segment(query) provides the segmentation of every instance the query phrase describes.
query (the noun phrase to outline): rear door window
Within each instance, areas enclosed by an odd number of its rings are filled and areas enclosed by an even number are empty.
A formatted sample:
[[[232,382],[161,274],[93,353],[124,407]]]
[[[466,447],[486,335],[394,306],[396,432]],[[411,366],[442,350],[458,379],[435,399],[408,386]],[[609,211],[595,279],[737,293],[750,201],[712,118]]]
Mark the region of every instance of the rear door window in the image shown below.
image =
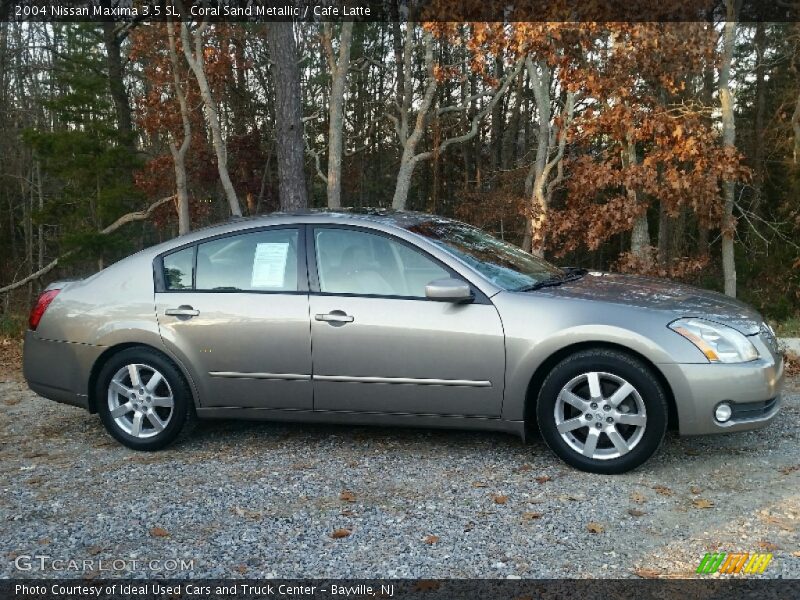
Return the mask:
[[[231,236],[199,244],[197,254],[197,269],[195,289],[199,291],[253,291],[292,292],[298,290],[298,244],[299,234],[297,228],[281,228]]]

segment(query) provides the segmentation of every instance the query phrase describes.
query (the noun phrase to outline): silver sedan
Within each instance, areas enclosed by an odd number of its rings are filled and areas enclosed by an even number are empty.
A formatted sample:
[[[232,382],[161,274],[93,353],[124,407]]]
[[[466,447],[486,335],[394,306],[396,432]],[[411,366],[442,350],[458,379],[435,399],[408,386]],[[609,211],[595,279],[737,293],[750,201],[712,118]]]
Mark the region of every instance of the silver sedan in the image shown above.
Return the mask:
[[[784,366],[771,329],[753,309],[726,296],[662,280],[555,267],[469,225],[430,215],[369,210],[276,215],[232,222],[201,230],[137,253],[84,280],[54,283],[45,291],[32,311],[24,349],[24,374],[31,388],[42,396],[97,412],[111,435],[130,448],[155,451],[176,439],[197,418],[233,418],[482,429],[510,432],[524,437],[537,427],[553,452],[576,468],[599,473],[620,473],[639,466],[657,450],[669,426],[686,435],[737,431],[766,425],[778,413]]]

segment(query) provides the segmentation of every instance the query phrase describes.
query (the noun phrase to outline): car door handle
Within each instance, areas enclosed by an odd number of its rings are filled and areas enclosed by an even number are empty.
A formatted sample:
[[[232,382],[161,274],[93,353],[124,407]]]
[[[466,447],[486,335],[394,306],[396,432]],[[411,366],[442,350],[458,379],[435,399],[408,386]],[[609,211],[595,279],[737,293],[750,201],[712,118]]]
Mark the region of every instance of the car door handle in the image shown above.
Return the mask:
[[[314,318],[318,321],[321,321],[333,323],[349,323],[354,321],[354,317],[346,314],[342,311],[333,311],[326,314],[316,314]]]
[[[194,309],[190,306],[179,306],[181,307],[166,309],[165,311],[165,315],[172,316],[187,317],[191,317],[198,316],[201,311]]]

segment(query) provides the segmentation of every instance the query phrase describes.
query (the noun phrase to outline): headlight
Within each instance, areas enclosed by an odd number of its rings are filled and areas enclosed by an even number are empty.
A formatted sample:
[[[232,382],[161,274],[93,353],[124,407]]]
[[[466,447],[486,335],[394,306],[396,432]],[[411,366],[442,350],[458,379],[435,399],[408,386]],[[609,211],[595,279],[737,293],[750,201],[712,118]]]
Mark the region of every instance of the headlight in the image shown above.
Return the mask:
[[[690,341],[702,352],[710,362],[733,363],[747,362],[757,359],[759,355],[753,344],[740,332],[730,327],[717,323],[700,319],[690,318],[676,320],[669,325],[670,328]]]

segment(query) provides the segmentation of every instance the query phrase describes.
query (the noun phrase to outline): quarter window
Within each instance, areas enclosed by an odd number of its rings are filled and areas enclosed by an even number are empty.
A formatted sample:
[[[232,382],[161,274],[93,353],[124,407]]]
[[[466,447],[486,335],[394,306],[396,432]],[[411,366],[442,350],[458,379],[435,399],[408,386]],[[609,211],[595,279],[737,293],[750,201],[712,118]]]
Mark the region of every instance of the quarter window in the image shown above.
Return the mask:
[[[322,228],[315,231],[316,260],[321,292],[329,293],[410,297],[425,298],[425,287],[430,281],[451,276],[447,271],[422,253],[389,238],[356,230]]]
[[[194,256],[194,247],[190,247],[165,256],[163,259],[163,271],[165,286],[166,290],[183,290],[192,288]]]
[[[197,254],[196,290],[209,291],[278,291],[289,292],[298,290],[298,267],[297,263],[298,229],[284,228],[231,236],[199,244]]]

